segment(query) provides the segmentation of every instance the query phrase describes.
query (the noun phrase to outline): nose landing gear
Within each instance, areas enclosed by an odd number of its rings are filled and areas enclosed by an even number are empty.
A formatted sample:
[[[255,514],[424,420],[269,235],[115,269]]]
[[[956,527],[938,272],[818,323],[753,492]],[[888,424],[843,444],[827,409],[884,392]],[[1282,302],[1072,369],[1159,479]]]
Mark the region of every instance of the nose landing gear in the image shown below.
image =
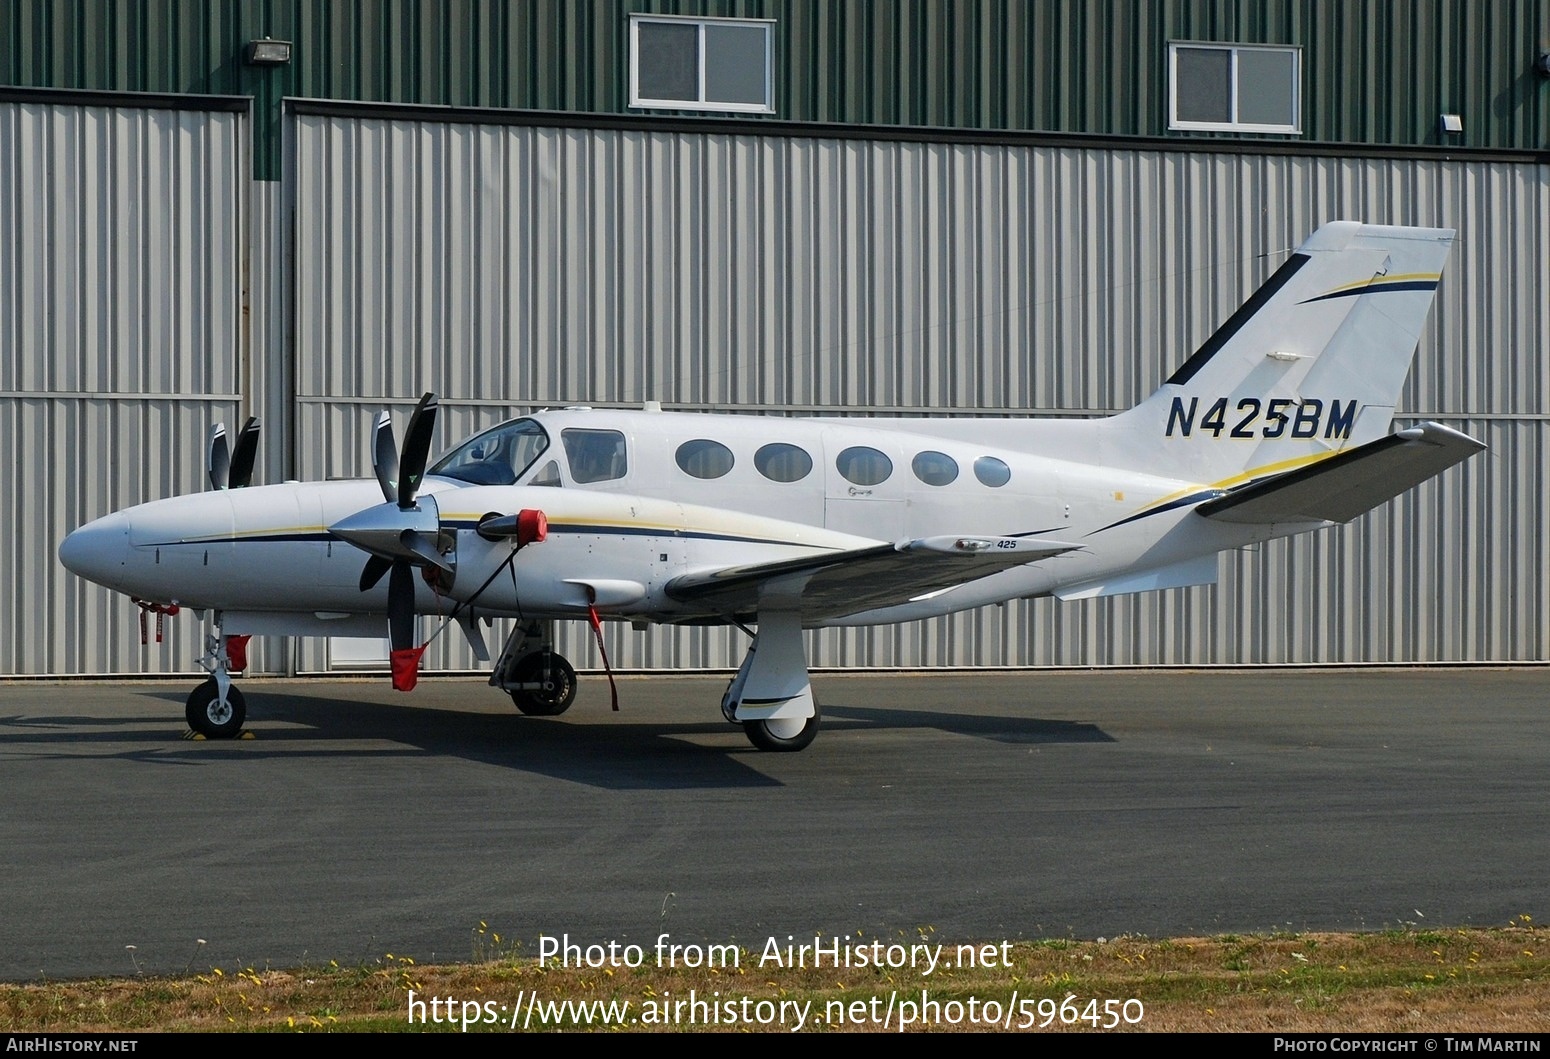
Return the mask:
[[[207,739],[232,739],[238,737],[245,722],[246,710],[245,696],[232,684],[229,669],[245,670],[247,636],[226,637],[222,633],[220,615],[216,614],[214,629],[206,638],[206,651],[197,663],[212,675],[195,688],[186,701],[185,716],[191,732]]]
[[[218,680],[211,678],[198,685],[188,697],[186,705],[186,719],[191,731],[208,739],[229,739],[238,737],[245,721],[246,713],[245,697],[239,690],[228,682],[223,696]]]

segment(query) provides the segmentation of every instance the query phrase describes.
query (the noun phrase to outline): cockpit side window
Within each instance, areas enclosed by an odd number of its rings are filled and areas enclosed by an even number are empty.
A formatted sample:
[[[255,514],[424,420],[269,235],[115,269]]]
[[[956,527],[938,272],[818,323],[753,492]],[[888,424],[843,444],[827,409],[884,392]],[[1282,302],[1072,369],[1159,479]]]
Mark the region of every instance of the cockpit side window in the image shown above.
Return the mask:
[[[547,464],[525,484],[536,487],[562,487],[558,464],[555,460],[549,460]]]
[[[572,428],[561,431],[573,482],[583,484],[620,479],[628,473],[625,436],[619,431]]]
[[[550,445],[548,435],[536,420],[521,419],[502,424],[470,439],[445,456],[432,467],[427,474],[456,479],[478,485],[510,485],[516,482]]]

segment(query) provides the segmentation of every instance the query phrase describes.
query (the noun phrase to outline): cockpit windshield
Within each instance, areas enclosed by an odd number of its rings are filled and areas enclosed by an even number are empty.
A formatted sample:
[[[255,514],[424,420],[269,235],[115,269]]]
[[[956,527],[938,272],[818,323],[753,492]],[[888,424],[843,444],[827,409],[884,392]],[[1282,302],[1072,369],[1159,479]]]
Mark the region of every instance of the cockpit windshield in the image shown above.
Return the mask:
[[[548,435],[536,420],[518,419],[503,424],[469,439],[438,462],[426,473],[481,485],[513,485],[549,446]]]

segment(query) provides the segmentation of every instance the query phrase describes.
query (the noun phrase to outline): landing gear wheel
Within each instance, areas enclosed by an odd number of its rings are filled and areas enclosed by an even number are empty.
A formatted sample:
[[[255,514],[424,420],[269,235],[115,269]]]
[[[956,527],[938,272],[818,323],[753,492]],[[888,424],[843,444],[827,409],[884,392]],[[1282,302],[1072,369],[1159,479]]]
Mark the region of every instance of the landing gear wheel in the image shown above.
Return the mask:
[[[821,715],[818,704],[815,700],[813,716],[807,718],[742,721],[746,735],[751,743],[760,750],[774,752],[796,752],[804,749],[814,740],[820,727]]]
[[[547,688],[511,691],[511,697],[518,710],[524,714],[534,716],[557,716],[564,713],[572,704],[576,696],[577,678],[573,667],[560,655],[548,652],[537,652],[520,660],[515,667],[514,683],[545,683]]]
[[[217,681],[211,678],[198,685],[186,700],[186,720],[191,730],[209,739],[231,739],[237,737],[245,721],[246,708],[244,695],[234,686],[229,687],[225,703],[221,702]]]

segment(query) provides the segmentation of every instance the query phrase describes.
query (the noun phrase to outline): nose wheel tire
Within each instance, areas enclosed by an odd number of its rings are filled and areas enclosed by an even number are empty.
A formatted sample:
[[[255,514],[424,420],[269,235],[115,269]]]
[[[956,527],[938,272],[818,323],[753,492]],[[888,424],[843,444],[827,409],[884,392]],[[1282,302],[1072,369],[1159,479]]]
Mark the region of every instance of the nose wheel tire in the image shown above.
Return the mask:
[[[574,702],[577,689],[577,678],[574,669],[562,656],[552,653],[538,652],[520,660],[515,668],[514,679],[517,684],[544,684],[542,688],[515,690],[510,693],[514,703],[519,711],[529,716],[557,716],[564,713]]]
[[[813,716],[806,718],[743,721],[745,733],[752,744],[760,750],[774,752],[793,752],[805,749],[815,738],[819,730],[821,718],[818,704],[815,700]]]
[[[224,705],[221,700],[218,685],[213,677],[198,685],[186,700],[186,720],[191,730],[209,739],[235,739],[244,725],[246,712],[245,698],[235,686],[229,687]]]

